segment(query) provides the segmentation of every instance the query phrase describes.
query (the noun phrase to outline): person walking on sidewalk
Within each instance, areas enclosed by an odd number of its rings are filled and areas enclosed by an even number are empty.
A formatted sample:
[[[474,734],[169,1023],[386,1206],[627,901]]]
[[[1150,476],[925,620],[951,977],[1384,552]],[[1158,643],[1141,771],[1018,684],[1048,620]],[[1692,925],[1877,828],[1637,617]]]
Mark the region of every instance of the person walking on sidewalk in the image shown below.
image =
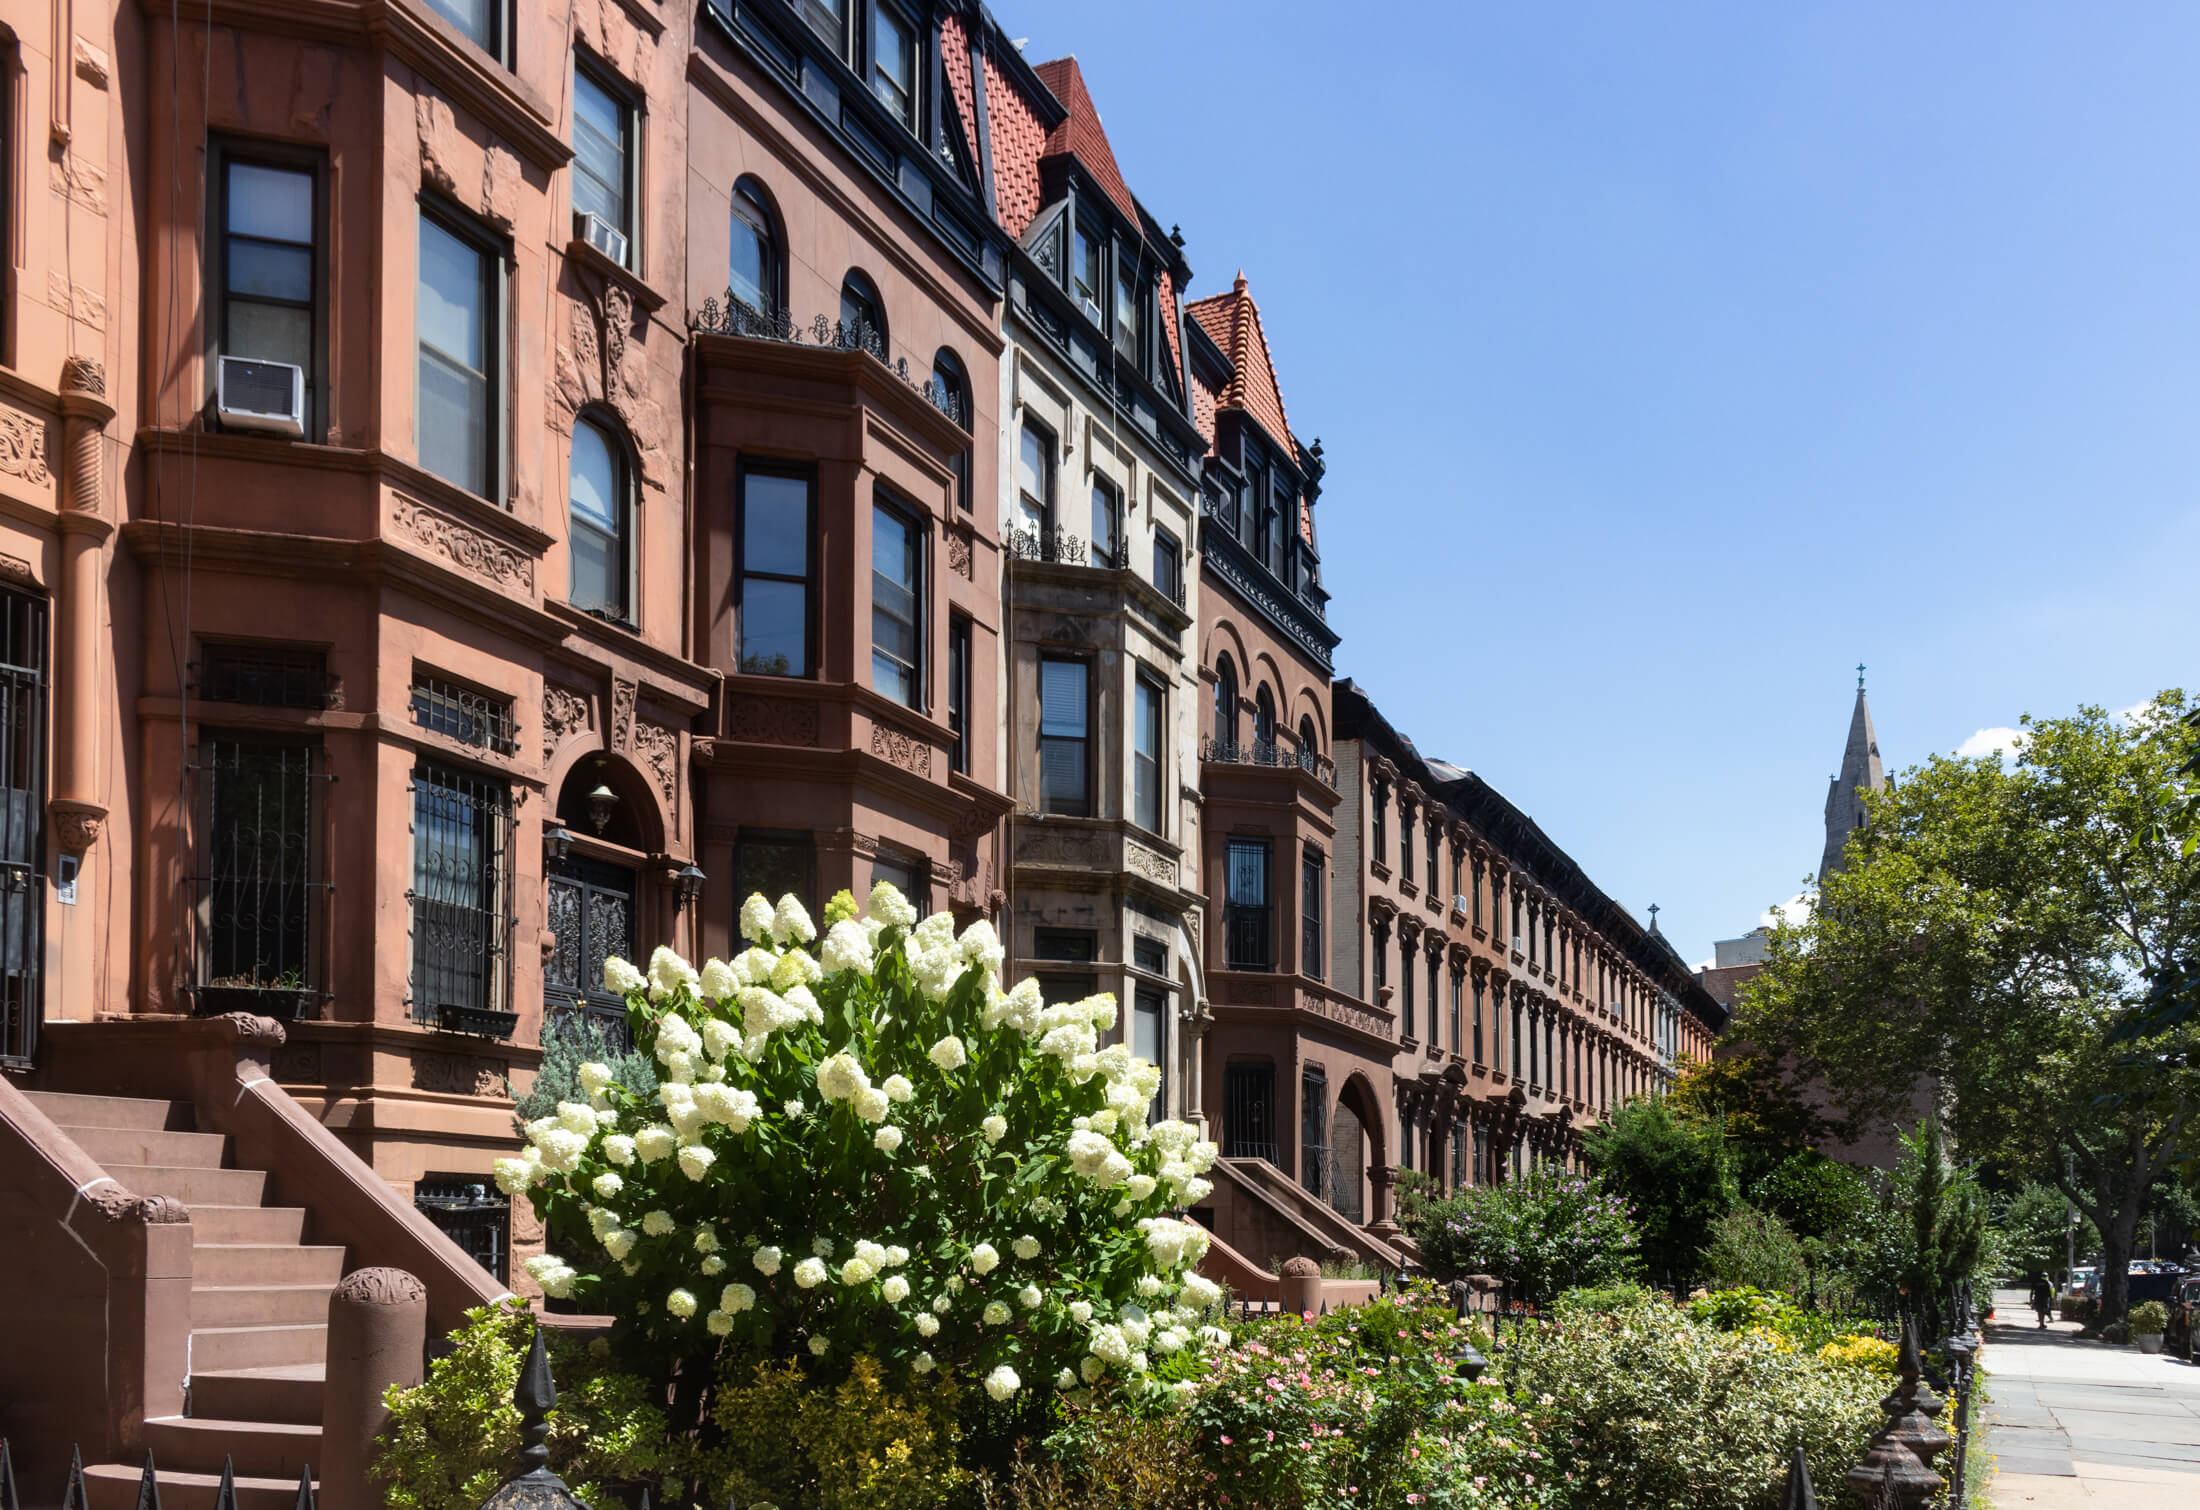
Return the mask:
[[[2053,1313],[2055,1304],[2054,1292],[2044,1275],[2036,1274],[2030,1288],[2030,1304],[2037,1314],[2039,1329],[2047,1327]]]

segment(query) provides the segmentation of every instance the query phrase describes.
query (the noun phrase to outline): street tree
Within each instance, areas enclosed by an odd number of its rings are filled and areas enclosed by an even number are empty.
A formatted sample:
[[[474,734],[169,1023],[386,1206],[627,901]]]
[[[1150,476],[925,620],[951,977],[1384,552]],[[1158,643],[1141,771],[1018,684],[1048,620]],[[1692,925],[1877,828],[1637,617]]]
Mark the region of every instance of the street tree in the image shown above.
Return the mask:
[[[2189,1053],[2197,1024],[2177,1021],[2120,1040],[2164,969],[2191,956],[2200,933],[2200,860],[2172,836],[2182,800],[2175,775],[2192,754],[2185,695],[2172,690],[2125,716],[2086,706],[2070,718],[2027,720],[2015,758],[1934,759],[1868,799],[1869,822],[1853,836],[1844,866],[1827,876],[1809,918],[1774,930],[1767,969],[1742,991],[1736,1034],[1805,1077],[1815,1077],[1859,1124],[1906,1113],[1921,1080],[1934,1088],[1963,1154],[2056,1183],[2102,1233],[2102,1322],[2122,1316],[2135,1229],[2157,1174],[2189,1148],[2200,1091]]]

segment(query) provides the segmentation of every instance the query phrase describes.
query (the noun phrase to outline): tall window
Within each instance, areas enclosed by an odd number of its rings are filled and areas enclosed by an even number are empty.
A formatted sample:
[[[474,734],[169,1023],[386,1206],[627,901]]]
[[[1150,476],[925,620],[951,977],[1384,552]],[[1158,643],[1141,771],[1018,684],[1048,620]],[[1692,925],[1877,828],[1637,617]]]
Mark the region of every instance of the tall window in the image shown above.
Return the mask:
[[[918,85],[916,31],[912,22],[889,4],[878,3],[871,7],[871,84],[876,97],[910,130],[917,129]]]
[[[1511,1076],[1516,1081],[1523,1078],[1523,1029],[1524,1007],[1520,999],[1516,996],[1512,1002],[1510,1027],[1511,1057]],[[1502,998],[1498,1009],[1502,1012]]]
[[[418,285],[415,313],[418,347],[416,435],[420,464],[430,472],[486,498],[493,494],[500,447],[500,270],[497,257],[485,244],[424,209],[420,217]]]
[[[1026,419],[1020,434],[1018,469],[1018,528],[1032,533],[1035,542],[1047,541],[1051,536],[1054,519],[1054,443],[1052,435],[1034,421]]]
[[[622,622],[630,620],[628,522],[631,515],[629,471],[624,447],[596,422],[582,418],[573,427],[569,488],[569,599],[575,607]]]
[[[776,230],[776,221],[763,188],[754,178],[742,177],[735,186],[731,204],[731,243],[729,261],[729,288],[732,296],[760,314],[775,315],[783,306],[780,245]]]
[[[1385,784],[1378,781],[1371,785],[1371,859],[1374,863],[1387,864],[1387,830],[1388,790]]]
[[[967,774],[970,770],[969,723],[971,704],[971,620],[961,615],[951,615],[949,619],[947,689],[949,723],[953,739],[949,754],[951,771]]]
[[[1450,1181],[1453,1189],[1463,1188],[1469,1183],[1468,1168],[1468,1125],[1463,1122],[1455,1122],[1450,1129],[1451,1163]]]
[[[844,278],[840,296],[841,343],[845,346],[870,350],[883,361],[887,354],[887,324],[883,304],[874,286],[862,272],[851,270]]]
[[[1079,816],[1091,815],[1090,781],[1089,666],[1081,660],[1044,657],[1039,662],[1040,720],[1040,803],[1042,812]]]
[[[1151,1062],[1162,1071],[1162,1080],[1151,1105],[1151,1113],[1165,1111],[1167,1104],[1168,1057],[1166,1027],[1167,992],[1151,985],[1140,982],[1134,990],[1131,1029],[1131,1046],[1134,1054]]]
[[[974,424],[970,385],[959,358],[947,348],[941,348],[935,355],[933,382],[940,407],[968,432]],[[971,451],[966,448],[955,453],[950,459],[955,505],[966,512],[972,509],[971,480]]]
[[[1102,239],[1096,237],[1081,223],[1073,231],[1072,292],[1089,307],[1089,311],[1096,322],[1103,321],[1102,311],[1104,307],[1106,244]]]
[[[1118,256],[1115,282],[1114,337],[1117,348],[1135,361],[1137,353],[1138,314],[1139,303],[1136,265],[1130,257]]]
[[[1378,994],[1388,985],[1388,944],[1390,931],[1388,923],[1377,921],[1371,927],[1371,991]]]
[[[792,894],[814,912],[817,903],[814,835],[803,831],[741,828],[735,844],[733,902],[736,911],[750,896],[760,894],[775,903],[782,896]]]
[[[925,857],[882,851],[873,858],[870,877],[872,887],[883,881],[893,886],[905,896],[920,915],[929,915],[931,911],[931,865]]]
[[[246,161],[227,155],[222,158],[221,355],[290,364],[302,369],[305,406],[302,424],[305,439],[320,438],[318,363],[320,324],[318,292],[322,278],[318,248],[317,175],[312,169],[291,165]]]
[[[1275,1070],[1272,1062],[1227,1062],[1224,1079],[1223,1155],[1232,1158],[1260,1158],[1279,1164],[1274,1110],[1275,1096]]]
[[[1431,895],[1436,894],[1438,886],[1439,861],[1441,846],[1441,829],[1433,817],[1427,826],[1425,858],[1425,887]]]
[[[1095,477],[1091,497],[1091,563],[1097,567],[1112,568],[1127,564],[1121,553],[1120,528],[1121,512],[1120,497],[1112,483],[1103,478]]]
[[[1160,686],[1143,675],[1135,683],[1134,734],[1134,822],[1151,833],[1162,832],[1162,800],[1165,694]]]
[[[874,503],[873,532],[872,618],[873,624],[872,676],[874,689],[910,707],[923,705],[922,650],[922,570],[923,534],[916,522],[892,505]]]
[[[1317,1197],[1329,1197],[1330,1156],[1326,1075],[1318,1066],[1306,1066],[1302,1071],[1300,1182],[1303,1188]]]
[[[1411,808],[1401,802],[1399,828],[1399,877],[1402,882],[1412,882],[1414,865],[1413,854],[1414,821]]]
[[[1456,1055],[1465,1053],[1466,1041],[1463,1035],[1464,1017],[1465,971],[1455,966],[1450,977],[1449,1017],[1448,1026],[1451,1052]]]
[[[746,674],[806,677],[812,672],[813,483],[804,475],[748,468],[739,475],[740,514],[737,603],[738,667]]]
[[[576,211],[592,215],[622,235],[626,266],[636,266],[634,214],[637,152],[634,108],[627,96],[594,67],[576,58],[574,77],[573,162],[572,203]]]
[[[505,58],[503,25],[508,0],[427,0],[428,7],[451,23],[461,34],[501,62]]]
[[[1325,978],[1323,917],[1325,886],[1324,878],[1325,866],[1323,853],[1309,845],[1304,849],[1302,857],[1302,892],[1300,910],[1301,931],[1299,968],[1301,973],[1317,981]]]
[[[1472,982],[1473,1026],[1473,1061],[1477,1064],[1487,1064],[1485,1056],[1484,1018],[1486,985],[1484,976],[1477,974]]]
[[[1419,1036],[1416,1009],[1416,976],[1413,957],[1415,937],[1401,929],[1399,937],[1399,976],[1401,1007],[1401,1030],[1403,1038],[1414,1039]]]
[[[1442,1001],[1441,988],[1442,976],[1440,955],[1426,953],[1426,1002],[1429,1014],[1429,1040],[1432,1045],[1441,1043],[1439,1028],[1439,1008]],[[1456,993],[1453,998],[1453,1048],[1457,1047],[1456,1020]]]
[[[1276,731],[1276,710],[1274,698],[1264,682],[1256,691],[1254,737],[1258,759],[1273,756]]]
[[[1225,887],[1225,965],[1233,969],[1266,970],[1272,966],[1269,872],[1271,846],[1265,838],[1232,837],[1227,841]]]
[[[1228,758],[1236,743],[1239,698],[1237,680],[1233,664],[1227,655],[1218,655],[1216,663],[1216,682],[1213,736],[1218,755]]]
[[[206,794],[204,851],[207,876],[200,902],[206,933],[203,981],[209,985],[306,989],[318,984],[311,951],[321,887],[314,882],[318,804],[317,744],[308,740],[208,734],[201,747],[202,780]]]
[[[424,761],[413,772],[412,992],[415,1017],[434,1022],[446,1010],[502,1010],[509,991],[507,968],[513,916],[510,865],[511,800],[509,788],[500,780]]]
[[[798,0],[798,7],[805,19],[816,33],[830,44],[838,55],[846,56],[848,28],[847,0]]]
[[[1166,531],[1157,528],[1154,532],[1154,545],[1152,580],[1154,587],[1166,597],[1181,605],[1183,601],[1182,552],[1179,542]]]

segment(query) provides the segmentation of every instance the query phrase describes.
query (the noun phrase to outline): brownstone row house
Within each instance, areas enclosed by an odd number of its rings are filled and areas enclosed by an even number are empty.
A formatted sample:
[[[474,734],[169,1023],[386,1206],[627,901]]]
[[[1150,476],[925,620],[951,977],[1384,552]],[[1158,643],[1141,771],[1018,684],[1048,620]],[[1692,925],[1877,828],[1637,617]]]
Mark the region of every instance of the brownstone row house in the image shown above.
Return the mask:
[[[186,0],[57,0],[0,8],[0,1231],[20,1234],[0,1256],[0,1428],[36,1455],[81,1440],[102,1505],[134,1487],[123,1461],[158,1447],[173,1509],[209,1500],[223,1440],[245,1441],[243,1498],[283,1504],[317,1439],[328,1291],[344,1272],[389,1263],[422,1274],[437,1321],[499,1292],[538,1233],[489,1181],[549,1032],[624,1029],[601,962],[667,942],[695,956],[731,953],[743,896],[895,885],[966,920],[987,916],[1052,997],[1113,989],[1127,1038],[1166,1069],[1158,1111],[1204,1121],[1225,1147],[1205,1219],[1241,1254],[1410,1258],[1390,1216],[1396,1169],[1483,1180],[1573,1148],[1574,1128],[1700,1048],[1717,1015],[1675,981],[1664,949],[1476,777],[1419,758],[1334,671],[1315,523],[1325,464],[1292,428],[1249,284],[1195,300],[1184,241],[1130,191],[1074,59],[1032,65],[976,0]],[[1488,1007],[1487,1038],[1466,1037],[1464,980]],[[268,1428],[224,1439],[199,1428],[219,1416]]]

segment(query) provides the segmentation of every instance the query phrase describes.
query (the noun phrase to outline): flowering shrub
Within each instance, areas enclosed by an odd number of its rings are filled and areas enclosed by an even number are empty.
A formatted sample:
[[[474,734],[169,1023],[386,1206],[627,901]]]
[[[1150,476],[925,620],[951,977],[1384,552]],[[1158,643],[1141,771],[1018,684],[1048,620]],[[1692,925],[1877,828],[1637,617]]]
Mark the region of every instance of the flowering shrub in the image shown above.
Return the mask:
[[[1805,1309],[1782,1294],[1769,1294],[1747,1285],[1699,1295],[1688,1303],[1687,1312],[1693,1321],[1725,1331],[1759,1330],[1793,1345],[1817,1351],[1830,1341],[1843,1340],[1868,1331],[1872,1324],[1864,1319]]]
[[[467,1311],[468,1325],[453,1334],[453,1350],[432,1362],[422,1383],[409,1389],[393,1387],[384,1395],[390,1414],[371,1473],[384,1502],[394,1510],[475,1510],[510,1472],[518,1454],[520,1417],[512,1396],[531,1341],[532,1321],[522,1301]],[[547,1336],[559,1398],[548,1418],[550,1463],[589,1504],[613,1504],[606,1486],[684,1477],[692,1465],[692,1452],[670,1436],[661,1393],[634,1375],[610,1369],[603,1341],[587,1343],[552,1330]]]
[[[1668,1303],[1646,1302],[1630,1309],[1592,1312],[1561,1303],[1554,1323],[1509,1331],[1490,1375],[1535,1405],[1557,1467],[1568,1479],[1568,1510],[1631,1510],[1648,1505],[1690,1510],[1773,1510],[1792,1450],[1802,1445],[1815,1483],[1837,1485],[1882,1417],[1877,1405],[1885,1381],[1875,1371],[1824,1358],[1764,1325],[1729,1331],[1697,1321]]]
[[[1637,1275],[1638,1234],[1623,1203],[1592,1178],[1546,1167],[1504,1184],[1469,1188],[1429,1205],[1412,1231],[1424,1264],[1446,1278],[1485,1272],[1507,1283],[1520,1297],[1546,1302],[1568,1287],[1612,1285]]]
[[[1112,996],[1048,1007],[1033,980],[1000,990],[1000,943],[983,921],[958,936],[946,913],[922,920],[894,887],[881,883],[861,920],[846,892],[833,900],[822,941],[799,902],[751,897],[740,914],[748,951],[698,970],[661,948],[645,976],[620,959],[606,963],[606,984],[626,995],[635,1044],[661,1067],[661,1084],[645,1097],[598,1063],[578,1070],[586,1095],[527,1125],[529,1148],[497,1166],[505,1190],[528,1193],[546,1224],[552,1250],[527,1266],[544,1291],[613,1315],[615,1347],[659,1365],[804,1356],[818,1377],[841,1377],[857,1353],[871,1353],[897,1377],[939,1370],[963,1377],[998,1403],[1025,1389],[1075,1389],[1111,1376],[1144,1376],[1156,1361],[1199,1344],[1201,1316],[1220,1291],[1191,1270],[1208,1245],[1204,1229],[1165,1214],[1204,1198],[1215,1149],[1184,1122],[1145,1123],[1160,1071],[1098,1035],[1117,1021]]]
[[[1473,1330],[1455,1319],[1444,1293],[1424,1285],[1393,1299],[1334,1312],[1312,1323],[1290,1316],[1250,1326],[1232,1349],[1207,1360],[1204,1377],[1181,1385],[1186,1421],[1214,1476],[1218,1503],[1273,1510],[1354,1505],[1499,1506],[1519,1510],[1555,1503],[1556,1479],[1534,1422],[1499,1390],[1465,1384],[1456,1374],[1456,1355]]]
[[[1829,1362],[1870,1369],[1886,1379],[1892,1379],[1897,1371],[1900,1350],[1896,1343],[1876,1336],[1855,1335],[1835,1339],[1817,1349],[1819,1358]]]
[[[708,1503],[744,1507],[759,1503],[831,1510],[928,1510],[951,1501],[970,1484],[972,1475],[958,1464],[957,1387],[941,1380],[920,1392],[896,1392],[885,1383],[876,1360],[859,1356],[837,1387],[812,1386],[803,1367],[791,1360],[751,1363],[734,1368],[715,1393],[711,1419],[724,1438]]]

